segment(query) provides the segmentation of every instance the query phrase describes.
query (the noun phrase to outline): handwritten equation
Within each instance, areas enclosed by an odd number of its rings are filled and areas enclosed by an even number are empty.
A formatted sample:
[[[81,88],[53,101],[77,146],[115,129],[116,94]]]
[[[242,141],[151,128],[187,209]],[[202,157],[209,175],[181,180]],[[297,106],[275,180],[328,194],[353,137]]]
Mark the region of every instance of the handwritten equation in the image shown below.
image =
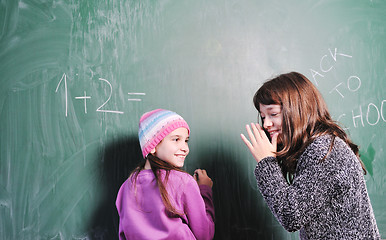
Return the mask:
[[[368,103],[364,115],[364,111],[362,111],[362,106],[360,105],[357,110],[351,110],[352,119],[354,128],[358,128],[359,124],[365,127],[365,123],[371,126],[378,125],[381,121],[386,122],[386,117],[384,114],[384,108],[386,101],[384,98],[380,103],[377,104],[372,102]],[[352,56],[338,51],[336,47],[333,52],[328,48],[329,54],[323,55],[319,63],[319,70],[310,69],[315,85],[318,86],[319,82],[317,78],[324,78],[326,73],[330,72],[335,67],[334,63],[336,63],[341,58],[352,58]],[[357,75],[352,75],[347,78],[346,82],[340,82],[333,87],[329,92],[329,94],[337,94],[343,99],[345,96],[343,92],[343,88],[347,88],[350,92],[354,92],[358,91],[361,87],[362,83],[361,79]],[[338,121],[348,116],[344,113],[337,117],[337,121]]]
[[[105,105],[109,102],[112,96],[113,90],[112,84],[107,80],[102,78],[98,79],[108,85],[110,90],[108,95],[105,100],[96,110],[98,112],[110,113],[119,114],[123,114],[124,112],[122,111],[105,109]],[[56,88],[55,93],[57,93],[61,85],[64,85],[65,99],[65,115],[67,118],[68,114],[68,96],[67,79],[67,75],[64,73],[61,78]],[[129,98],[126,100],[130,101],[134,101],[138,102],[142,101],[141,96],[145,96],[147,94],[140,92],[129,92],[128,95],[136,98]],[[74,99],[79,100],[83,100],[84,102],[84,110],[87,115],[87,100],[91,100],[91,96],[86,95],[88,94],[84,90],[84,94],[81,96],[74,97]]]

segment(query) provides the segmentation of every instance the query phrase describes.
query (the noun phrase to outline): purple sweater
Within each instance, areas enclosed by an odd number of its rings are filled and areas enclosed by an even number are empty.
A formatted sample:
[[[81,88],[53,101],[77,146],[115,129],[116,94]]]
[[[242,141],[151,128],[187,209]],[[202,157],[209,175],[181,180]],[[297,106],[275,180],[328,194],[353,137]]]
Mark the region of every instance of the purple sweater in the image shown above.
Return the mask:
[[[117,196],[116,205],[119,215],[120,220],[119,227],[119,239],[204,239],[212,239],[214,236],[214,209],[212,197],[212,191],[210,187],[205,185],[198,185],[192,176],[187,173],[171,170],[167,184],[165,185],[169,195],[169,199],[176,210],[179,212],[185,213],[182,217],[178,216],[172,216],[167,211],[162,201],[160,193],[152,170],[142,170],[139,174],[135,186],[130,177],[124,182],[119,191]],[[163,169],[161,173],[162,178],[166,175]]]

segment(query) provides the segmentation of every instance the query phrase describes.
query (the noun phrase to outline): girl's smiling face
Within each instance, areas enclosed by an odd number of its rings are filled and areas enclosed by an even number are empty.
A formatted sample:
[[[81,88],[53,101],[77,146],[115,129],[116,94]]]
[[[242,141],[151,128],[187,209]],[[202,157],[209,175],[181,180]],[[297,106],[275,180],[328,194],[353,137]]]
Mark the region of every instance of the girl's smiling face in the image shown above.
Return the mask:
[[[183,167],[185,159],[189,152],[188,142],[189,138],[189,134],[187,129],[182,127],[174,130],[169,134],[153,149],[151,153],[160,159],[167,162],[172,165],[179,168]]]
[[[259,106],[260,110],[260,114],[263,121],[263,126],[265,130],[269,133],[271,138],[272,138],[273,134],[277,133],[281,134],[282,132],[282,112],[281,105],[275,104],[265,105],[260,103]]]

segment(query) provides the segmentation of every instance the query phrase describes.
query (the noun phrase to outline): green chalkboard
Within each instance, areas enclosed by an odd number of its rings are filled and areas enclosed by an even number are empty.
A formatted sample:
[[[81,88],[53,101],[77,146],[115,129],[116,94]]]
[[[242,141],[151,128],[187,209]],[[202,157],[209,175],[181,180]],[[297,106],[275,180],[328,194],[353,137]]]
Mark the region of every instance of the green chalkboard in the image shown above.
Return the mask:
[[[191,152],[184,167],[191,174],[196,167],[206,168],[214,183],[214,198],[216,209],[216,239],[298,239],[297,233],[287,233],[274,218],[258,192],[253,173],[255,162],[240,139],[239,134],[245,131],[245,124],[258,119],[251,97],[263,81],[277,74],[289,71],[299,71],[309,77],[323,94],[335,119],[345,127],[355,143],[361,146],[360,152],[368,171],[365,178],[382,238],[386,238],[386,152],[386,94],[386,2],[381,0],[320,0],[271,1],[255,0],[162,0],[158,1],[142,0],[2,0],[0,6],[0,239],[117,239],[118,218],[114,204],[118,188],[141,158],[137,136],[138,120],[143,112],[156,108],[165,108],[178,112],[189,122],[192,131],[190,145]]]

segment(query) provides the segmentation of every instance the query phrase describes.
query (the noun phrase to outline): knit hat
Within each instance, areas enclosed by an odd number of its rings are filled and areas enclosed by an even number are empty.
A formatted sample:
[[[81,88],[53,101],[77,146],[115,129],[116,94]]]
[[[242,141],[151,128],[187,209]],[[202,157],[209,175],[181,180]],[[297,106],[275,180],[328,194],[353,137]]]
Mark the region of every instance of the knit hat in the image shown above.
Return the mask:
[[[187,129],[189,134],[191,132],[187,123],[181,116],[174,112],[168,110],[160,109],[156,109],[149,112],[143,114],[140,119],[139,126],[139,130],[138,134],[143,157],[146,158],[149,153],[170,133],[176,129],[183,127]]]

